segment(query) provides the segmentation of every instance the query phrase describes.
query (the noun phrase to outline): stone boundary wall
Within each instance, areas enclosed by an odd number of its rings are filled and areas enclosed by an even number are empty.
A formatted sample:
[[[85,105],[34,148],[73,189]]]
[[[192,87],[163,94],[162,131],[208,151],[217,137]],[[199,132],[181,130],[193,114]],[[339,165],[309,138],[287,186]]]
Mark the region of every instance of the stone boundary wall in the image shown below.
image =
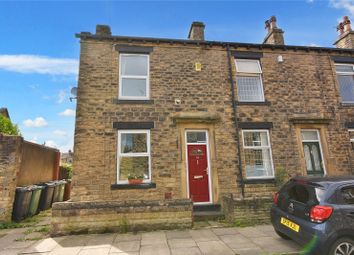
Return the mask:
[[[22,145],[23,139],[19,136],[4,136],[0,134],[0,222],[6,222],[11,221],[13,202],[14,202],[17,176],[20,170]]]
[[[58,150],[26,141],[20,136],[4,135],[0,134],[0,222],[7,222],[11,221],[12,211],[15,195],[16,187],[21,186],[25,186],[53,180],[58,175],[60,154]]]
[[[226,220],[232,223],[243,225],[251,225],[261,223],[270,223],[270,210],[273,200],[271,197],[262,197],[240,198],[233,198],[232,194],[222,195],[222,204],[221,202],[222,209],[225,215]]]
[[[192,214],[193,206],[190,200],[180,199],[182,200],[148,201],[107,201],[85,202],[62,202],[54,204],[52,210],[52,235],[56,236],[60,235],[86,233],[121,232],[147,230],[189,228],[192,226]]]

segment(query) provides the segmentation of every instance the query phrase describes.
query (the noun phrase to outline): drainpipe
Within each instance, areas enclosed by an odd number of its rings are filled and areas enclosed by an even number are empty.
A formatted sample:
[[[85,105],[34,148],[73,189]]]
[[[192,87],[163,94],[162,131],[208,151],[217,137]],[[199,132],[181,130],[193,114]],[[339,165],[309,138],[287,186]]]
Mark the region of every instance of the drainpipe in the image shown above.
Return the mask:
[[[238,155],[239,169],[239,180],[241,188],[241,193],[243,199],[244,197],[244,185],[242,169],[241,150],[240,140],[239,129],[239,125],[237,115],[237,108],[235,96],[235,83],[233,77],[232,68],[231,53],[229,45],[227,45],[228,66],[229,68],[229,77],[232,99],[232,105],[234,118],[234,122],[236,130],[236,135]]]

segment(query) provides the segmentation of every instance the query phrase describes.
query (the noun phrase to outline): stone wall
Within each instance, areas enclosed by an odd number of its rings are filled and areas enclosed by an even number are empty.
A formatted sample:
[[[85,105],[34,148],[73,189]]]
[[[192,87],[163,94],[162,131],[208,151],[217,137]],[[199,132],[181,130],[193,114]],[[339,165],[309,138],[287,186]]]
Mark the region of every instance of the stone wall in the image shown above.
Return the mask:
[[[183,132],[186,127],[175,121],[174,116],[180,113],[192,113],[200,116],[204,114],[217,115],[219,120],[200,126],[201,119],[189,120],[188,128],[208,129],[213,149],[211,160],[214,202],[220,202],[220,193],[232,193],[236,197],[240,197],[240,187],[237,182],[239,170],[238,164],[237,137],[234,121],[230,88],[227,53],[226,48],[219,45],[204,45],[161,42],[157,43],[137,41],[133,42],[105,37],[104,39],[86,38],[81,39],[80,71],[79,76],[75,141],[75,149],[73,201],[118,200],[126,198],[148,200],[163,199],[166,193],[171,193],[174,199],[186,198],[188,195],[184,177],[186,169]],[[255,47],[251,49],[244,47],[231,48],[231,51],[254,52],[261,53],[262,79],[266,103],[238,104],[238,122],[271,122],[273,127],[269,129],[273,163],[275,172],[283,170],[290,176],[299,174],[306,175],[300,132],[303,128],[320,130],[327,175],[349,174],[353,168],[351,159],[353,155],[345,122],[354,120],[353,107],[341,105],[339,88],[331,55],[346,55],[342,52],[331,53],[324,51],[299,49],[259,48]],[[116,183],[117,167],[117,131],[112,124],[117,121],[124,122],[154,122],[154,127],[151,131],[152,182],[156,183],[156,187],[142,192],[138,190],[112,190],[111,185]],[[119,62],[119,52],[114,48],[116,44],[153,47],[150,57],[150,100],[146,102],[126,102],[118,100]],[[246,197],[257,196],[265,191],[265,185],[249,184],[246,188]],[[202,66],[201,71],[196,71],[194,67],[197,62]],[[232,61],[233,77],[237,76],[234,62]],[[244,153],[241,140],[241,157],[244,162]],[[284,62],[278,63],[277,58],[281,54]],[[175,99],[181,99],[181,104],[175,105]],[[238,137],[242,139],[241,129]]]
[[[21,159],[21,148],[23,140],[20,136],[4,136],[0,134],[0,222],[4,222],[11,221],[12,209],[13,204],[15,196],[15,190],[17,185],[16,181],[17,175],[20,169]]]
[[[192,227],[192,204],[190,200],[167,200],[163,201],[116,201],[112,202],[108,201],[86,202],[69,202],[55,203],[52,209],[53,215],[52,219],[53,235],[60,235],[72,233],[89,233],[138,231],[142,230],[188,228]]]
[[[270,209],[273,202],[272,197],[261,197],[263,196],[244,198],[235,198],[230,194],[222,196],[222,208],[225,215],[226,220],[236,225],[243,225],[241,226],[257,224],[269,223],[270,219]]]
[[[58,150],[31,143],[23,140],[23,138],[19,136],[15,136],[1,135],[0,133],[0,222],[11,221],[12,209],[15,196],[16,187],[21,186],[25,186],[42,182],[53,180],[58,169],[59,165]]]

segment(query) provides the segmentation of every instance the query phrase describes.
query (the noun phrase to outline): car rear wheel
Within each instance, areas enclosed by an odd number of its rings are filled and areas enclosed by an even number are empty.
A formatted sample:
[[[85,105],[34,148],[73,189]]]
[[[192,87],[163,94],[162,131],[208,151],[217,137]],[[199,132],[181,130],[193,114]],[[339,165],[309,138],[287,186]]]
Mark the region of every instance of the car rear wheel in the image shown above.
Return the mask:
[[[332,245],[329,255],[354,255],[354,240],[353,240],[349,238],[340,238]]]
[[[276,233],[282,238],[286,240],[290,240],[290,238],[286,235],[282,233],[279,231],[275,230]]]

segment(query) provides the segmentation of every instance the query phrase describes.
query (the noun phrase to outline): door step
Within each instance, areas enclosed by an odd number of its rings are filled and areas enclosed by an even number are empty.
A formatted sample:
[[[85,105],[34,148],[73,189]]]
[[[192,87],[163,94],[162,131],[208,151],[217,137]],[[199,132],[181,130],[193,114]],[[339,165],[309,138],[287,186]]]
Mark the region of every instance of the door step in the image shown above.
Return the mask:
[[[212,204],[210,205],[194,205],[193,208],[193,220],[196,221],[221,220],[225,218],[225,217],[222,211],[221,210],[220,204]]]

